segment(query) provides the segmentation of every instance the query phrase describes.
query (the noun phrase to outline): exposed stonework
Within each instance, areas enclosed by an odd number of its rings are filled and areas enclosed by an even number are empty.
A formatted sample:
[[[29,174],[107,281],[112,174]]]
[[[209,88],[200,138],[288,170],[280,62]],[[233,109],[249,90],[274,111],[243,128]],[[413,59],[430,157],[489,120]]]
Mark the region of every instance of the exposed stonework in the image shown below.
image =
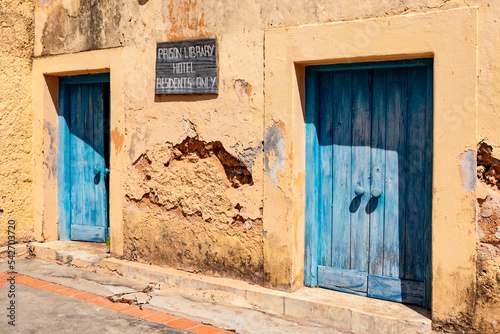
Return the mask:
[[[479,241],[477,269],[477,287],[476,291],[474,317],[472,327],[475,333],[498,333],[500,326],[500,233],[497,233],[500,229],[500,160],[494,156],[493,147],[482,140],[478,145],[477,159],[478,169],[477,175],[478,179],[476,194],[479,206],[478,223],[478,237]]]
[[[33,181],[32,150],[33,129],[32,122],[32,87],[31,72],[34,37],[34,13],[33,2],[29,0],[0,0],[0,65],[0,119],[0,179],[0,246],[7,244],[7,228],[8,220],[13,219],[16,223],[16,241],[31,241],[33,232],[33,194],[32,185]]]
[[[134,260],[159,264],[164,264],[190,271],[199,271],[239,278],[258,283],[263,283],[262,226],[261,210],[245,199],[244,193],[252,188],[253,183],[252,176],[244,164],[227,152],[220,142],[207,143],[199,140],[197,136],[192,138],[188,137],[180,144],[174,145],[170,143],[158,144],[140,156],[133,166],[128,184],[125,232],[126,256]]]
[[[237,188],[243,184],[253,185],[252,177],[245,165],[226,151],[220,142],[208,143],[201,141],[197,137],[193,138],[188,138],[181,143],[173,147],[174,160],[183,160],[187,159],[191,162],[196,162],[198,158],[203,159],[215,155],[223,165],[226,175],[232,186],[232,187]]]
[[[478,144],[477,153],[477,173],[478,179],[492,186],[496,186],[497,189],[500,189],[500,159],[494,156],[493,151],[493,147],[487,143],[482,141]]]
[[[478,169],[477,176],[479,180],[476,194],[480,208],[478,218],[478,232],[479,242],[486,243],[500,244],[500,235],[498,231],[500,228],[500,194],[499,190],[500,182],[500,160],[494,157],[493,152],[493,147],[483,141],[478,144],[478,152],[477,159]]]
[[[477,290],[475,310],[474,328],[477,333],[498,333],[500,328],[500,244],[492,245],[494,244],[480,243],[479,248],[477,272]]]

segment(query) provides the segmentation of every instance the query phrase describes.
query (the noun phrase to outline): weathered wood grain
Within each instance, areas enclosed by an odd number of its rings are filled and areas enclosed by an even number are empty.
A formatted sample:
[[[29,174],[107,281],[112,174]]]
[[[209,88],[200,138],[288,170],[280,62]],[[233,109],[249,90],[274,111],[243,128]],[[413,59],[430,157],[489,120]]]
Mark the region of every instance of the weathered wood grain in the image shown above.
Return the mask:
[[[312,287],[315,281],[318,286],[378,298],[430,307],[431,303],[432,128],[432,60],[423,60],[374,63],[346,64],[308,67],[306,73],[306,176],[315,178],[306,184],[306,284]],[[382,196],[376,198],[371,195],[371,189],[381,189]],[[361,196],[355,196],[355,187],[364,187],[365,193]]]

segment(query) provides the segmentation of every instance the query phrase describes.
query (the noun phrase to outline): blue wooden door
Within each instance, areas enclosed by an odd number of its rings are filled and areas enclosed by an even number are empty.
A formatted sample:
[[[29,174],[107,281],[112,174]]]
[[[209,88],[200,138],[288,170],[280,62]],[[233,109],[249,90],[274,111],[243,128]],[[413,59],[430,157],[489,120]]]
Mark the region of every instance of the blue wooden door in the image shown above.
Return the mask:
[[[84,241],[105,242],[108,232],[108,200],[109,146],[109,75],[85,75],[87,76],[66,77],[60,79],[59,123],[59,196],[60,238]]]
[[[312,182],[306,182],[306,265],[305,280],[307,284],[378,298],[430,307],[431,285],[431,230],[432,164],[432,61],[427,59],[418,60],[308,67],[306,77],[306,178]]]

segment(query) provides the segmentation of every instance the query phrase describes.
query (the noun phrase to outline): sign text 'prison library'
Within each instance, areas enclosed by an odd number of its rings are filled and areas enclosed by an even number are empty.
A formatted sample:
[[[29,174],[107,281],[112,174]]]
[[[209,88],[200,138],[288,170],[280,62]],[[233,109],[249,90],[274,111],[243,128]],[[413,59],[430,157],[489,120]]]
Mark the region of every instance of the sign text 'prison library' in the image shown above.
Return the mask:
[[[218,94],[218,81],[217,58],[216,42],[215,38],[206,38],[204,39],[185,40],[179,41],[158,43],[156,57],[156,75],[155,94]]]

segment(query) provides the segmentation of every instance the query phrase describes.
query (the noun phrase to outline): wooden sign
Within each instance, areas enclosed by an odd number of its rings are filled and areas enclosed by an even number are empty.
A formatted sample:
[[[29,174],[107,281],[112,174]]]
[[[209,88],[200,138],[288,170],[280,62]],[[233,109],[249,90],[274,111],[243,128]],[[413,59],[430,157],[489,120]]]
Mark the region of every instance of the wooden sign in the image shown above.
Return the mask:
[[[155,94],[218,94],[218,74],[217,59],[216,38],[205,38],[203,39],[197,39],[157,43],[156,62],[156,77]]]

